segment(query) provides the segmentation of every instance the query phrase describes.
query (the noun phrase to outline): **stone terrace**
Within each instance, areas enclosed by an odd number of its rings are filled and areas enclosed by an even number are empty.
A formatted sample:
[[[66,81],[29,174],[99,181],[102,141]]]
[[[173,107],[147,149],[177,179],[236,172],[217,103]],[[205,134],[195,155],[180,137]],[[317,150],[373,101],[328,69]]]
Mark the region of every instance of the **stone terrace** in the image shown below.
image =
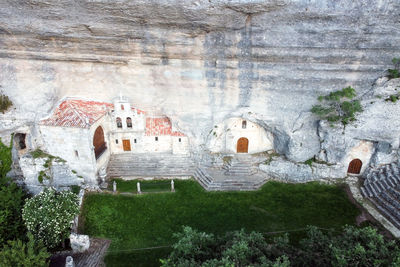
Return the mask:
[[[390,163],[392,164],[385,165],[375,168],[370,167],[364,172],[363,177],[365,178],[363,186],[361,186],[361,193],[374,204],[379,211],[399,229],[400,229],[400,175],[399,166],[395,163]]]
[[[195,164],[194,160],[190,157],[185,155],[161,154],[154,154],[150,155],[144,154],[135,154],[128,153],[124,154],[112,154],[107,170],[108,178],[115,178],[120,177],[125,179],[144,178],[153,178],[194,177],[207,191],[235,191],[256,190],[268,179],[263,173],[258,171],[257,163],[254,162],[254,158],[250,155],[236,155],[231,161],[227,162],[222,166],[206,165],[201,165]]]

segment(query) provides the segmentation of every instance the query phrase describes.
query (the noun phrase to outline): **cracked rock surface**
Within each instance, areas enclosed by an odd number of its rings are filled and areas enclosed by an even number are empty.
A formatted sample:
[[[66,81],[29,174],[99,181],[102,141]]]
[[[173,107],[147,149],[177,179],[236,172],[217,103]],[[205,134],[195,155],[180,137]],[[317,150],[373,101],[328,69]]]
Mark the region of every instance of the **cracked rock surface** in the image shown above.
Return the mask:
[[[207,142],[207,135],[214,126],[234,115],[252,120],[271,132],[275,138],[275,149],[292,161],[300,162],[320,154],[328,162],[339,161],[360,140],[389,143],[392,149],[398,149],[398,135],[400,128],[398,104],[385,101],[386,96],[396,91],[399,83],[395,80],[374,82],[391,67],[391,58],[399,57],[400,45],[400,2],[396,0],[373,1],[331,0],[308,1],[304,0],[228,1],[199,0],[193,1],[163,0],[158,1],[96,0],[28,0],[24,1],[4,0],[0,2],[0,90],[11,98],[15,109],[0,115],[0,135],[5,136],[21,126],[34,125],[38,120],[47,115],[60,99],[70,96],[107,101],[121,93],[128,96],[133,106],[169,116],[175,127],[190,136],[193,151],[201,151]],[[325,129],[309,111],[317,101],[317,96],[352,85],[362,98],[365,111],[355,125],[336,133]],[[384,161],[396,159],[397,153],[388,152],[375,158]]]

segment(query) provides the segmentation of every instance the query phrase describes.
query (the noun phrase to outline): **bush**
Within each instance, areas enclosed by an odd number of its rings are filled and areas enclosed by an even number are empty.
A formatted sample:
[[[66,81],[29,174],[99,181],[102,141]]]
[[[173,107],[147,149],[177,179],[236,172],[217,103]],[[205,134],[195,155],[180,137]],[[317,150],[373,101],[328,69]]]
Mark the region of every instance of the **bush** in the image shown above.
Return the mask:
[[[21,213],[24,203],[26,196],[25,192],[9,179],[3,176],[0,181],[0,246],[5,243],[5,241],[13,239],[23,239],[26,233],[26,229],[22,219],[22,215]]]
[[[24,202],[26,198],[26,193],[5,175],[10,171],[12,162],[11,155],[11,149],[12,139],[9,147],[3,144],[0,139],[0,248],[7,240],[16,239],[23,239],[25,236],[26,229],[23,222],[21,214]]]
[[[37,267],[48,266],[48,259],[50,255],[45,248],[42,243],[36,243],[33,238],[32,234],[28,234],[29,242],[25,243],[20,240],[13,241],[9,241],[0,252],[0,266],[16,266],[33,267]]]
[[[399,266],[400,260],[400,250],[394,241],[387,240],[372,227],[359,228],[352,226],[345,226],[342,232],[335,235],[333,229],[323,232],[315,226],[308,226],[306,237],[300,241],[296,247],[290,245],[288,234],[273,239],[268,242],[261,233],[252,232],[248,234],[243,231],[230,232],[223,238],[217,238],[212,235],[195,231],[189,227],[185,227],[183,233],[174,235],[180,239],[173,246],[173,250],[167,260],[161,260],[163,267],[176,266],[200,266],[204,267],[215,266],[318,266]]]
[[[37,241],[42,241],[46,247],[51,249],[56,247],[67,238],[70,232],[71,222],[79,212],[79,208],[77,195],[69,191],[58,192],[52,188],[47,188],[39,194],[27,201],[22,212],[23,219],[27,228],[34,236]]]
[[[393,57],[392,62],[394,65],[394,69],[388,69],[388,78],[390,79],[399,78],[400,76],[400,70],[399,72],[400,66],[400,58],[394,58]]]
[[[8,97],[8,96],[1,94],[0,97],[0,112],[2,112],[4,114],[11,105],[12,107],[12,103],[11,101]]]
[[[273,250],[282,252],[281,248],[276,245],[271,246],[267,243],[262,234],[256,232],[252,232],[248,234],[243,230],[239,231],[229,232],[222,238],[213,236],[215,235],[196,231],[189,227],[184,227],[183,232],[173,235],[179,240],[173,246],[173,250],[168,259],[161,261],[163,267],[176,266],[201,266],[205,267],[218,266],[278,266],[282,267],[291,265],[288,259],[285,255],[276,258]],[[288,246],[288,240],[285,240],[284,246]],[[277,241],[276,244],[283,244]]]
[[[322,104],[314,105],[311,110],[311,112],[317,115],[321,119],[329,121],[332,125],[335,122],[341,122],[344,126],[355,120],[355,115],[362,111],[361,104],[359,100],[352,100],[356,95],[355,89],[349,86],[338,91],[332,92],[325,96],[319,96],[318,99]]]

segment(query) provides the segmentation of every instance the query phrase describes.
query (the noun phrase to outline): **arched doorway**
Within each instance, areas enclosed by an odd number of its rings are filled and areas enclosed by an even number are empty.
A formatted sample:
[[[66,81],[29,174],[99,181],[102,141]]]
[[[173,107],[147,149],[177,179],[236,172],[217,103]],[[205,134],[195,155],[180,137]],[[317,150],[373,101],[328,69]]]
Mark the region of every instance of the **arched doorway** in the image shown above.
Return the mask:
[[[95,153],[96,160],[97,159],[103,154],[103,152],[107,149],[104,137],[104,132],[102,127],[100,125],[96,130],[94,134],[93,140],[93,144]]]
[[[241,138],[239,138],[237,142],[237,153],[248,153],[248,149],[249,141],[247,138],[243,137]]]
[[[349,163],[348,172],[348,173],[353,174],[360,174],[361,169],[362,165],[362,161],[359,159],[354,159]]]

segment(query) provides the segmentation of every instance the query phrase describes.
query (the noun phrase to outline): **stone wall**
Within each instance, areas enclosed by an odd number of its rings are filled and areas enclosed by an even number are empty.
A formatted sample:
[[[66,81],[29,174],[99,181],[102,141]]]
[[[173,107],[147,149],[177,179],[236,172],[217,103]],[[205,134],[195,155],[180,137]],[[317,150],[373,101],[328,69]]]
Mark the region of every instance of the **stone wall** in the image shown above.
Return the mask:
[[[374,81],[385,74],[385,70],[391,67],[391,58],[399,56],[400,44],[399,20],[400,4],[397,0],[374,1],[332,0],[309,1],[305,0],[191,1],[165,0],[154,2],[136,0],[56,1],[39,0],[17,1],[8,0],[0,2],[0,89],[10,97],[16,109],[0,116],[0,134],[5,136],[21,125],[33,125],[50,111],[61,98],[71,96],[108,101],[120,93],[129,97],[132,104],[144,110],[158,112],[169,117],[176,128],[188,135],[192,152],[204,151],[210,129],[231,117],[240,117],[256,123],[274,135],[274,149],[290,160],[300,162],[317,155],[329,162],[341,161],[360,140],[389,143],[393,151],[398,151],[400,126],[398,106],[370,94],[378,88],[390,88],[378,94],[387,94],[395,89],[395,80],[373,86]],[[343,139],[341,131],[334,131],[318,124],[318,119],[308,112],[319,96],[352,85],[363,99],[364,111],[356,124],[346,127]],[[382,154],[377,159],[377,165],[382,159]]]

